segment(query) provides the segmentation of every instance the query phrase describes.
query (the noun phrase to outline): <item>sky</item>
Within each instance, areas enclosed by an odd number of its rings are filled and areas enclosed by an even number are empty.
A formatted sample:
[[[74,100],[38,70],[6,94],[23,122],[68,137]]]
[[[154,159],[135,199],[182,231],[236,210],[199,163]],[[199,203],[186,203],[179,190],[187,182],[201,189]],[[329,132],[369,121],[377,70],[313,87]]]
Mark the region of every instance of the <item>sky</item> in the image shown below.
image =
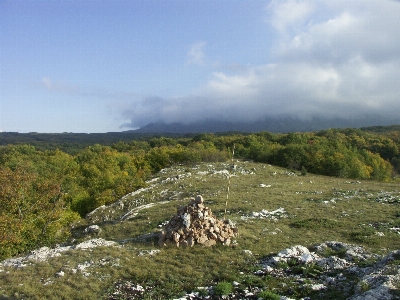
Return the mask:
[[[113,132],[135,129],[153,122],[181,122],[186,124],[206,119],[239,122],[254,121],[274,116],[289,116],[302,120],[344,118],[354,119],[378,116],[383,120],[400,119],[400,1],[384,0],[320,0],[316,1],[284,0],[275,1],[181,0],[140,0],[134,1],[112,0],[58,0],[0,0],[0,131],[17,132]]]

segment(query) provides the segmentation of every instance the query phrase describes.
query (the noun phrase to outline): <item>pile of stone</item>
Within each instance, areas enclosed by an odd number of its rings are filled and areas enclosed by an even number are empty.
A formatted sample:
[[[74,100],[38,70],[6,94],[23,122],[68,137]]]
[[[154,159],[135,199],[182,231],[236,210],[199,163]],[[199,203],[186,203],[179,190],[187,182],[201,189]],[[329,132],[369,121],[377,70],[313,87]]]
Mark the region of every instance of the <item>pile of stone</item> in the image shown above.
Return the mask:
[[[187,206],[179,207],[176,215],[169,221],[161,232],[159,243],[160,246],[165,246],[172,245],[185,247],[189,246],[191,247],[197,244],[203,245],[208,247],[221,243],[228,246],[234,244],[233,238],[238,235],[238,228],[229,220],[222,221],[215,218],[212,213],[211,209],[204,205],[204,201],[202,196],[199,195],[194,198],[191,198],[189,203]]]

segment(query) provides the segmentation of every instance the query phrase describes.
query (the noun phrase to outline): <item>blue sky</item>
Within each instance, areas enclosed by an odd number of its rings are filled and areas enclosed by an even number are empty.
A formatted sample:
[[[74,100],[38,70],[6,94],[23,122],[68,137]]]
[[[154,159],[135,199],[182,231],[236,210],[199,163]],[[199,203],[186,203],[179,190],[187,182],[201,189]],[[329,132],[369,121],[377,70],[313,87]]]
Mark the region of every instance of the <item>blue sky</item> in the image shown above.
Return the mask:
[[[288,115],[305,120],[315,117],[334,118],[359,118],[375,114],[385,119],[399,119],[400,103],[400,2],[384,0],[334,1],[329,0],[313,1],[280,0],[276,1],[195,1],[80,1],[0,0],[0,130],[24,132],[107,132],[134,129],[152,122],[193,122],[208,118],[233,121],[252,121],[270,116]]]

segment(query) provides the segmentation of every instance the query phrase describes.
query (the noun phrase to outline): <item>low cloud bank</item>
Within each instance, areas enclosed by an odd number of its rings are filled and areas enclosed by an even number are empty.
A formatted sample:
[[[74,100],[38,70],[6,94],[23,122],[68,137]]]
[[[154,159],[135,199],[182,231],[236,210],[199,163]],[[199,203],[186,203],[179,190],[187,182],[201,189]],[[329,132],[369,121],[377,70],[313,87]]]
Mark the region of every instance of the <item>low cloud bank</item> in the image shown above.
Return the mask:
[[[233,74],[216,70],[210,77],[209,81],[192,94],[173,98],[159,96],[142,98],[134,102],[122,114],[129,122],[120,127],[135,128],[156,122],[172,123],[177,122],[187,124],[207,119],[235,122],[247,122],[261,120],[267,117],[288,116],[307,121],[316,117],[328,119],[361,119],[373,115],[384,120],[396,119],[400,108],[400,86],[397,81],[400,76],[400,24],[397,19],[400,14],[400,3],[393,1],[344,2],[320,1],[316,2],[282,1],[272,1],[267,7],[267,15],[268,25],[275,30],[277,36],[271,49],[265,49],[273,53],[272,57],[266,57],[267,64],[247,67]],[[194,45],[191,51],[191,63],[199,64],[205,62],[203,49],[207,42],[203,41]]]

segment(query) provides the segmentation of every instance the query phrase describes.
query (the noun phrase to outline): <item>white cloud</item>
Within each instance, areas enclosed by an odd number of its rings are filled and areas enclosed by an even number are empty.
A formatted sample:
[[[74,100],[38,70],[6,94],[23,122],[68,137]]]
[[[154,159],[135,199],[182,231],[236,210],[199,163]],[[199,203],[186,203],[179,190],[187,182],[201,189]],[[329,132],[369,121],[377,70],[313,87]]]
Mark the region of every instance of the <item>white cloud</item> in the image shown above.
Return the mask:
[[[205,56],[204,51],[204,47],[206,46],[206,42],[202,41],[198,41],[191,45],[190,49],[187,54],[187,64],[191,64],[200,65],[204,64],[204,60]]]
[[[361,3],[356,1],[323,1],[313,2],[288,0],[290,1],[272,1],[268,8],[271,12],[270,20],[279,37],[275,40],[273,63],[266,63],[231,72],[215,71],[208,82],[193,95],[166,99],[151,108],[151,112],[146,113],[141,104],[136,104],[137,111],[131,113],[132,124],[141,125],[156,121],[173,122],[192,122],[208,118],[215,118],[235,121],[257,120],[266,116],[287,115],[307,119],[315,116],[329,118],[355,118],[373,114],[378,114],[390,118],[397,118],[400,110],[400,87],[398,83],[400,76],[400,23],[398,19],[400,12],[400,2],[375,0]],[[196,42],[188,53],[188,63],[202,63],[204,59],[203,50],[205,42]]]
[[[270,21],[275,28],[280,31],[285,31],[288,27],[292,27],[305,22],[307,17],[311,14],[314,9],[312,2],[305,1],[289,0],[290,1],[273,0],[267,7],[267,11],[271,12]]]

